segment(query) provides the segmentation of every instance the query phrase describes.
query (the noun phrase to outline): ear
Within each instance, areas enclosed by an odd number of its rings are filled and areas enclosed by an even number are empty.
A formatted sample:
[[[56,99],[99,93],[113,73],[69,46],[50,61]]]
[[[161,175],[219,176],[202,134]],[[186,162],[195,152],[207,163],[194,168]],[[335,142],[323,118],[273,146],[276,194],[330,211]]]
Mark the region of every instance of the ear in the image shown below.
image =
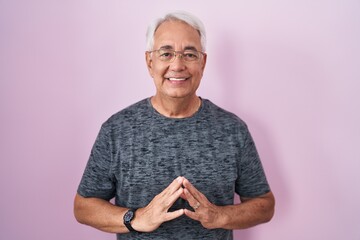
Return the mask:
[[[146,63],[149,73],[153,79],[153,74],[152,65],[153,61],[152,63],[151,53],[147,51],[145,53],[145,57]]]
[[[205,52],[203,55],[202,61],[201,65],[202,63],[202,71],[204,71],[206,65],[207,59],[207,55]]]

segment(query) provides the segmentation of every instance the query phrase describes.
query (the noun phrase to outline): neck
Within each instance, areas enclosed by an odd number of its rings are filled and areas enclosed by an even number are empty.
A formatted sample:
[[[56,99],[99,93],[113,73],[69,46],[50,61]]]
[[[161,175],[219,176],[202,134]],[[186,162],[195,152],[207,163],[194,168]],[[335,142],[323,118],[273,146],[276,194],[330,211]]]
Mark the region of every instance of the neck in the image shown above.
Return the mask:
[[[198,110],[201,105],[201,101],[199,97],[195,95],[191,97],[187,98],[172,98],[168,97],[164,98],[157,95],[156,95],[151,98],[151,100],[152,106],[161,114],[167,117],[174,118],[184,118],[189,117],[195,114]]]

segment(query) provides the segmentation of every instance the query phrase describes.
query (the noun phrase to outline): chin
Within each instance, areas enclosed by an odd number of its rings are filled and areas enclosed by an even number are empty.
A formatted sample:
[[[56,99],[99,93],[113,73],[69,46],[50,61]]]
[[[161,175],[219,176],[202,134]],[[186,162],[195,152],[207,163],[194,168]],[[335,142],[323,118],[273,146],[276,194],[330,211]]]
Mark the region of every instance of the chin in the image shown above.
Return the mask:
[[[180,94],[169,94],[166,96],[176,99],[183,99],[191,96],[194,94],[188,93],[184,93]]]

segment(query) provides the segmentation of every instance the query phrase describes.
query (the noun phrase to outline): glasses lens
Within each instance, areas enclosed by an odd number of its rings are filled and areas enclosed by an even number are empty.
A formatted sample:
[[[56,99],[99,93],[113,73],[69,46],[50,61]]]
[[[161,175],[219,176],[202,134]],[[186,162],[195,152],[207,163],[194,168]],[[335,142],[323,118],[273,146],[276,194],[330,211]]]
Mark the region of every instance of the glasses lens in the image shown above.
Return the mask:
[[[175,56],[175,52],[170,50],[169,50],[162,49],[158,50],[158,56],[161,61],[164,61],[169,62],[173,60]]]
[[[167,62],[171,62],[177,57],[175,56],[181,55],[178,57],[181,57],[184,61],[189,62],[195,62],[199,60],[201,56],[201,53],[194,50],[186,50],[183,52],[178,52],[171,50],[164,49],[160,49],[156,51],[157,53],[157,57],[162,61]]]
[[[196,51],[188,50],[186,51],[184,51],[183,56],[184,61],[191,62],[198,61],[200,57],[200,53]]]

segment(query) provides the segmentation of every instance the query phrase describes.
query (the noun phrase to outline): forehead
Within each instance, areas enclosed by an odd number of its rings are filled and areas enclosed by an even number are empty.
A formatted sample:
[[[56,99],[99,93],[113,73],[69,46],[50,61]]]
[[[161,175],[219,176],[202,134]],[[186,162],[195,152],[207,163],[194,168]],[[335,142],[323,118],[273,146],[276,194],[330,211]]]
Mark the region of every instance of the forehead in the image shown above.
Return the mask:
[[[201,50],[201,41],[199,32],[191,26],[186,23],[181,21],[172,20],[170,21],[166,21],[159,26],[156,31],[154,35],[154,49],[157,49],[163,46],[170,46],[175,49],[183,49],[186,47],[193,47],[197,49],[197,50]]]

